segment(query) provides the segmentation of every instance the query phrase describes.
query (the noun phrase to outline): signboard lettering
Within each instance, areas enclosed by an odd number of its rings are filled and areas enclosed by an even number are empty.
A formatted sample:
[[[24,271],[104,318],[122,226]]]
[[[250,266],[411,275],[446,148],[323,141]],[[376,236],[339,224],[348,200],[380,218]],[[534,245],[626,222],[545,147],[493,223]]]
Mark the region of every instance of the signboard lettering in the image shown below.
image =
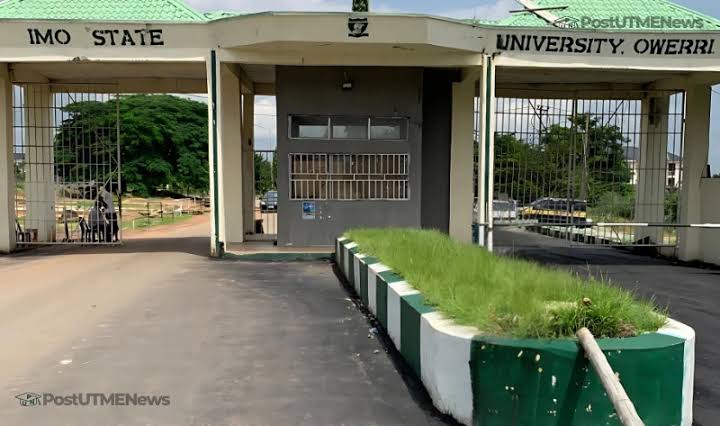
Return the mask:
[[[641,38],[632,43],[627,43],[625,39],[612,37],[592,37],[558,36],[518,34],[498,34],[496,48],[502,51],[514,51],[544,53],[588,54],[609,55],[624,55],[628,52],[640,55],[715,55],[715,39],[648,38]]]
[[[163,29],[95,29],[90,32],[92,41],[95,46],[164,46]],[[69,31],[62,29],[47,29],[27,28],[30,45],[69,45],[73,39]]]

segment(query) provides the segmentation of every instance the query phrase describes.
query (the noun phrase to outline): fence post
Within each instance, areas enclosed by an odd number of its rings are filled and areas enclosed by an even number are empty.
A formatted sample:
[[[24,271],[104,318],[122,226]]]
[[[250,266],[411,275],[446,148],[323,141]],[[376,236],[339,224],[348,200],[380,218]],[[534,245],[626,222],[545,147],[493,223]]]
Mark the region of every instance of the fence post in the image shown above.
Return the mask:
[[[147,217],[147,225],[150,226],[151,224],[151,215],[150,206],[150,202],[148,202],[146,203]]]

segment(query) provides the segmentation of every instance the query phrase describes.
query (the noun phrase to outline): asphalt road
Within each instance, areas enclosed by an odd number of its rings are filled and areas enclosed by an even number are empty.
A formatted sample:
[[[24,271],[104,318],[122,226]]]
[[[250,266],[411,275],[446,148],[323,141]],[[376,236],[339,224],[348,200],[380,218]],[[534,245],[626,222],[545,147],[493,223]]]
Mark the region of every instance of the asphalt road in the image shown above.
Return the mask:
[[[720,415],[720,345],[716,340],[720,333],[720,269],[687,265],[662,259],[633,254],[612,248],[585,246],[577,244],[571,245],[565,241],[512,228],[496,229],[495,243],[499,253],[510,254],[544,264],[560,266],[582,274],[588,274],[607,279],[646,298],[654,298],[659,306],[668,307],[671,317],[693,327],[696,332],[696,371],[694,416],[696,424],[704,426],[719,424]]]
[[[124,248],[49,250],[0,260],[0,390],[0,425],[426,425],[447,424],[428,403],[426,395],[409,379],[401,377],[402,365],[387,354],[378,338],[368,338],[370,327],[326,263],[267,264],[209,260],[208,256],[207,223],[193,222],[169,233],[155,230],[132,239]],[[129,393],[171,397],[169,406],[21,406],[14,396],[28,392],[66,396],[76,393]]]

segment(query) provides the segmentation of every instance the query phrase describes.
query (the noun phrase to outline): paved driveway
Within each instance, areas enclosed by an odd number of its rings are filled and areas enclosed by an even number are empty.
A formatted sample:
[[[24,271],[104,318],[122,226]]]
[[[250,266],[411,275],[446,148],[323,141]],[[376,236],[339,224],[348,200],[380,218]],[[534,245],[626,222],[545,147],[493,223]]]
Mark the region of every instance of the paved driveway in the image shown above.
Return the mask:
[[[49,251],[45,254],[6,258],[0,264],[0,420],[3,425],[85,425],[108,424],[141,425],[405,425],[447,424],[428,405],[421,390],[407,385],[377,339],[368,337],[370,327],[349,299],[327,263],[266,264],[208,260],[208,240],[201,237],[208,230],[190,227],[178,238],[162,240],[138,239],[119,249]],[[170,396],[170,406],[74,407],[21,407],[14,396],[23,392],[52,393],[59,396],[76,393],[119,392]]]
[[[720,269],[706,269],[677,264],[670,261],[632,254],[611,248],[570,246],[566,241],[514,229],[501,229],[496,232],[496,244],[500,253],[512,254],[542,263],[564,267],[582,274],[590,274],[608,279],[647,298],[654,298],[659,305],[668,307],[672,317],[693,327],[697,336],[696,351],[695,420],[698,425],[706,426],[719,424],[720,414],[720,345],[717,340],[720,330]]]

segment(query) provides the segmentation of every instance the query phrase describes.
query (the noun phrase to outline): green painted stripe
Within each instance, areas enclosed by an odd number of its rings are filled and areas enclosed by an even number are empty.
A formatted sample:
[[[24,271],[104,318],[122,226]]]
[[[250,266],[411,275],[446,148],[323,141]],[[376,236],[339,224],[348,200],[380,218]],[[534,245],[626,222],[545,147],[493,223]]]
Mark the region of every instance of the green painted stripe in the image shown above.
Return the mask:
[[[378,258],[370,256],[368,256],[364,258],[365,263],[368,265],[372,265],[378,263],[380,263],[379,262]]]
[[[223,244],[220,240],[219,235],[220,224],[219,213],[220,206],[219,199],[219,170],[218,166],[219,162],[218,153],[218,133],[217,118],[218,98],[217,75],[217,59],[215,50],[211,50],[210,54],[211,66],[211,92],[212,138],[212,142],[213,162],[212,166],[213,184],[213,214],[214,228],[215,250],[215,257],[223,258]]]
[[[420,326],[422,314],[432,312],[433,309],[425,305],[423,295],[419,293],[402,297],[400,309],[401,315],[401,352],[403,356],[418,377],[421,377],[421,357],[420,353],[421,343],[421,335]]]
[[[376,275],[376,289],[377,317],[383,328],[388,329],[388,320],[387,299],[388,285],[392,283],[403,281],[402,277],[392,271],[385,271]]]
[[[404,281],[403,277],[392,271],[386,271],[378,274],[387,284],[391,284],[397,282]]]
[[[361,263],[360,276],[360,285],[362,290],[363,286],[363,284],[365,288],[367,293],[368,267],[368,265],[364,262]],[[366,303],[366,307],[370,308],[368,307]],[[360,296],[361,296],[362,299],[362,293]]]
[[[354,286],[355,276],[354,271],[355,263],[354,250],[356,249],[349,249],[347,255],[349,257],[348,264],[347,279],[351,286]]]
[[[575,341],[569,340],[549,341],[501,339],[478,336],[472,341],[470,366],[473,394],[474,425],[530,424],[540,426],[561,425],[621,425],[599,379]],[[647,426],[680,425],[682,410],[682,392],[684,344],[681,339],[655,334],[649,334],[630,339],[605,339],[598,341],[609,362],[620,378],[639,414]]]
[[[387,285],[386,281],[381,277],[382,273],[376,276],[376,299],[377,309],[376,316],[382,327],[386,330],[388,329],[387,310]]]
[[[344,267],[344,254],[345,250],[344,246],[344,242],[341,242],[340,245],[339,249],[337,253],[337,257],[338,261],[337,265],[338,265],[340,270],[344,273],[343,269]]]

